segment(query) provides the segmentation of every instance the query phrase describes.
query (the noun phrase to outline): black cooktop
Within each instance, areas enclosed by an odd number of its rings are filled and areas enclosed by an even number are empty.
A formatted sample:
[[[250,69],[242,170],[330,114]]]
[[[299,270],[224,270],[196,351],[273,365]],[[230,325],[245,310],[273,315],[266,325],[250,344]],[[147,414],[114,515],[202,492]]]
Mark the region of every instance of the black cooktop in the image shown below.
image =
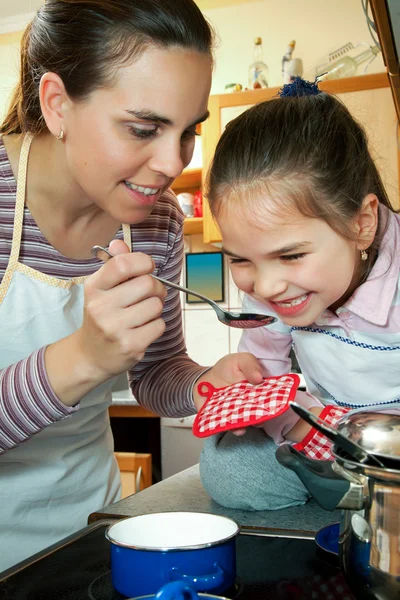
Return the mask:
[[[264,536],[242,533],[237,537],[237,584],[223,595],[234,600],[354,600],[337,565],[318,550],[313,539],[302,539]],[[99,521],[44,553],[35,556],[34,562],[28,560],[0,575],[0,599],[5,600],[122,600],[122,596],[113,589],[111,581],[109,543],[103,534],[111,521]]]

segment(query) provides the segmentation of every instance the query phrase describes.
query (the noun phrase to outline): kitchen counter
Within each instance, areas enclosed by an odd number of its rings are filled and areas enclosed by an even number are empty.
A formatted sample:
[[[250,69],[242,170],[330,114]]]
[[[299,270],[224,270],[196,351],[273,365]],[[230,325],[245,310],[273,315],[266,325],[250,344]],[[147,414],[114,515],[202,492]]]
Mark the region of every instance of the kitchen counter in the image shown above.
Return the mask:
[[[328,524],[339,520],[340,511],[328,512],[319,507],[314,500],[310,500],[306,505],[284,509],[277,511],[246,511],[224,508],[212,500],[205,491],[201,483],[199,473],[199,466],[195,465],[140,492],[108,506],[89,516],[89,523],[108,517],[119,518],[134,516],[149,513],[173,511],[182,511],[205,512],[226,516],[235,520],[241,527],[243,531],[260,532],[288,537],[295,536],[313,537],[320,528]]]

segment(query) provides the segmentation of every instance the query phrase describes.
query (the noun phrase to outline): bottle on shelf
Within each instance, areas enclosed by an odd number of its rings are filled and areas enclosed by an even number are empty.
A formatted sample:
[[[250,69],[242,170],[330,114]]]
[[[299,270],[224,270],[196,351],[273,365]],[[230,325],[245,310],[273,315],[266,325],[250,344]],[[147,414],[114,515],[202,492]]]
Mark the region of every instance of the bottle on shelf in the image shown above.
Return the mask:
[[[252,89],[264,88],[268,87],[268,67],[263,60],[262,41],[262,37],[256,37],[254,41],[254,61],[249,67],[248,79],[249,81],[249,88]]]
[[[353,57],[347,56],[345,55],[333,62],[317,67],[316,74],[320,81],[342,78],[347,77],[351,77],[355,75],[359,65],[368,62],[366,61],[372,62],[380,51],[380,50],[377,46],[373,46]]]

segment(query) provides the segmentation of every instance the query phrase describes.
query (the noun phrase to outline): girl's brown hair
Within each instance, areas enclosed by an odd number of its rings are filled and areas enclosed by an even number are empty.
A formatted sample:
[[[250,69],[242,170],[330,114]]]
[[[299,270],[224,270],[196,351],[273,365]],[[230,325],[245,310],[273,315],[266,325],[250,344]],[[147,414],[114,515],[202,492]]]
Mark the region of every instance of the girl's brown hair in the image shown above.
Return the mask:
[[[255,191],[266,190],[274,205],[281,209],[294,207],[306,216],[323,219],[338,233],[349,239],[353,239],[350,223],[359,211],[366,194],[375,193],[380,202],[393,210],[378,171],[369,151],[365,131],[355,120],[341,101],[329,94],[322,92],[315,95],[277,98],[254,106],[229,123],[218,144],[208,176],[207,194],[213,216],[217,216],[234,201],[236,210],[255,210],[255,219],[268,215],[268,208],[259,199],[259,204],[248,206]],[[373,244],[368,250],[368,259],[363,266],[364,274],[369,271],[376,257],[379,240],[377,235]]]
[[[75,100],[82,100],[89,96],[95,89],[112,85],[117,71],[124,63],[138,57],[149,45],[162,48],[181,47],[212,55],[213,43],[213,31],[193,0],[47,0],[23,33],[21,45],[20,80],[14,92],[8,112],[0,128],[2,134],[31,132],[39,133],[46,128],[41,111],[38,91],[41,78],[45,72],[54,72],[60,76],[70,97]]]

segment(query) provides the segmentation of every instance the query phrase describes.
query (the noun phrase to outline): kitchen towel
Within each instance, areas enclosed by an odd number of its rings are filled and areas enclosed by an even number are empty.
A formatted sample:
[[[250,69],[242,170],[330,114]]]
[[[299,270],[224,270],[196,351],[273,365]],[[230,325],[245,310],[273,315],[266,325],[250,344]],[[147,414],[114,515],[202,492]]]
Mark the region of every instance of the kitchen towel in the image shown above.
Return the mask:
[[[198,386],[198,392],[207,399],[196,416],[193,426],[193,434],[198,437],[206,437],[224,431],[256,425],[278,416],[288,410],[290,401],[294,399],[300,380],[299,376],[295,374],[285,374],[287,375],[265,378],[260,385],[253,385],[245,380],[223,388],[215,388],[210,382],[201,382]]]

